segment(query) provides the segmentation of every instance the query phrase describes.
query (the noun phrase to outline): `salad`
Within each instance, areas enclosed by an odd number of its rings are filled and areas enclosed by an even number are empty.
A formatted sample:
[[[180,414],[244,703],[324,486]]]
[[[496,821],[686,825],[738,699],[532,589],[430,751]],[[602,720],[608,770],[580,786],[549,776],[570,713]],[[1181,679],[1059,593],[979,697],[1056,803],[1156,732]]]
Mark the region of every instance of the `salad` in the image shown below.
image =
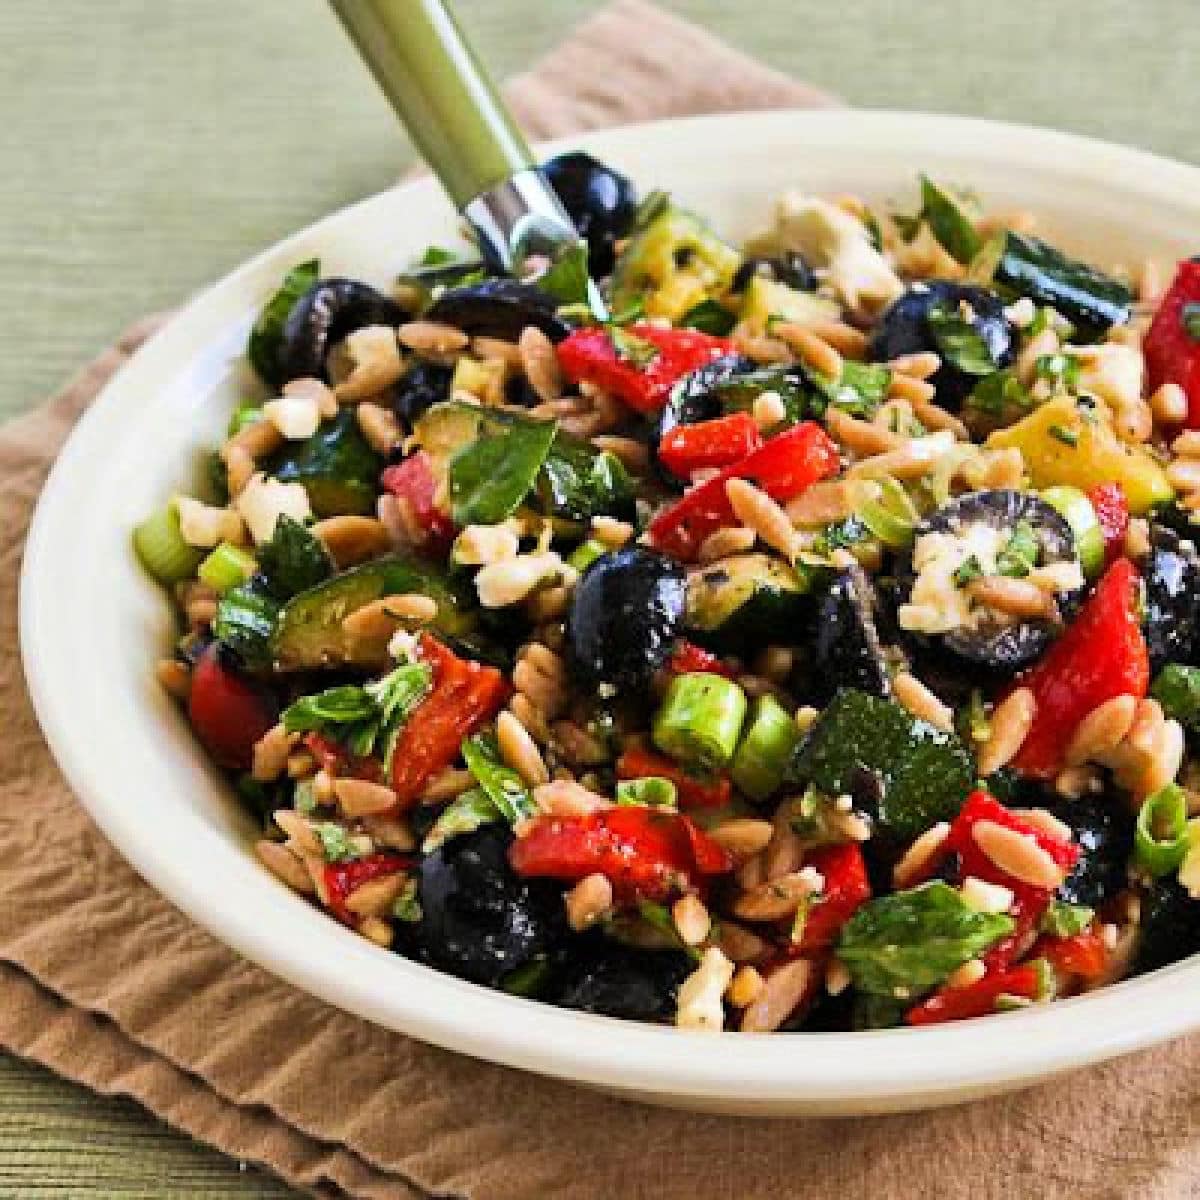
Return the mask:
[[[133,533],[138,556],[176,603],[181,636],[157,673],[262,829],[257,856],[283,883],[379,947],[476,983],[568,1008],[701,1030],[806,1031],[928,1025],[1049,1002],[1162,966],[1200,949],[1200,588],[1200,260],[1179,263],[1173,281],[1086,263],[1037,235],[1030,213],[985,213],[971,194],[922,176],[917,205],[871,208],[855,196],[784,195],[762,232],[737,248],[677,201],[577,152],[544,168],[581,232],[580,246],[522,279],[495,276],[472,254],[432,247],[385,290],[297,263],[254,321],[246,353],[257,378],[213,453],[207,494],[174,496]],[[599,282],[608,312],[588,307],[588,276]]]

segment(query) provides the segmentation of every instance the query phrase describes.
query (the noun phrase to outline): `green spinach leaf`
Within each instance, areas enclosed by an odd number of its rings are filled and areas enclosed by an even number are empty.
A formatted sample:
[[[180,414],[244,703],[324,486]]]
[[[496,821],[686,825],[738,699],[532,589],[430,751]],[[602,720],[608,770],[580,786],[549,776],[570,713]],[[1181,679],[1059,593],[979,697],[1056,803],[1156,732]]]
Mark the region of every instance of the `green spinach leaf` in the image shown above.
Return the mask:
[[[303,525],[284,513],[278,519],[270,542],[260,548],[258,554],[259,569],[264,578],[266,587],[272,597],[281,602],[322,582],[333,574],[333,562],[321,541]]]
[[[494,737],[479,733],[462,742],[462,754],[468,769],[500,813],[512,824],[536,814],[537,808],[520,775],[503,763]]]
[[[277,386],[282,382],[279,358],[282,342],[283,329],[288,316],[297,301],[319,279],[320,263],[315,259],[298,265],[287,274],[281,286],[266,304],[252,327],[246,352],[252,367],[269,386]]]
[[[547,458],[557,430],[556,423],[527,420],[512,424],[503,430],[481,436],[455,453],[449,464],[449,483],[455,523],[462,527],[471,524],[495,524],[506,519],[522,504],[532,488]]]
[[[1006,915],[980,912],[970,907],[956,890],[940,880],[880,897],[861,907],[843,928],[836,953],[849,970],[854,985],[862,992],[905,999],[914,998],[940,984],[959,966],[977,956],[1014,929],[1014,922]]]
[[[958,262],[966,267],[979,252],[983,242],[973,224],[953,197],[926,176],[921,175],[922,212],[921,216],[941,246]]]

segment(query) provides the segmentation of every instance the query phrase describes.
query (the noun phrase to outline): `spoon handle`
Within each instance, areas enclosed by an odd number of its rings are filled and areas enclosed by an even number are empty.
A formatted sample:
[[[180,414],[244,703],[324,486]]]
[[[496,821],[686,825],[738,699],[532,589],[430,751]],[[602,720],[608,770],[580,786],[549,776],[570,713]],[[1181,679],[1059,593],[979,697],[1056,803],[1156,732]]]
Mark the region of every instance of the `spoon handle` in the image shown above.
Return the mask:
[[[331,0],[331,5],[423,156],[460,210],[465,209],[475,198],[535,165],[530,150],[450,12],[440,0]]]

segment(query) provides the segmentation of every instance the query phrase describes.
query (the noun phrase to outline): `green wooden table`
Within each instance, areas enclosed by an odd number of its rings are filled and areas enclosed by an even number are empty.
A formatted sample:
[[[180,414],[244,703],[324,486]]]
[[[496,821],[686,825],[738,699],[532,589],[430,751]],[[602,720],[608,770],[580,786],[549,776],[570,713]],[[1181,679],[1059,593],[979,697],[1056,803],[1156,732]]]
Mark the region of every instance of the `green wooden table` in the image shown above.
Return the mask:
[[[253,252],[331,209],[387,186],[412,158],[408,146],[320,0],[106,0],[5,0],[0,6],[0,162],[0,363],[0,419],[38,403],[132,319],[148,310],[173,306]],[[857,0],[852,4],[793,0],[663,0],[670,7],[780,68],[837,91],[853,104],[964,112],[1063,127],[1193,160],[1200,158],[1195,122],[1200,35],[1195,0],[1090,0],[1086,5],[1057,0]],[[129,1103],[98,1099],[29,1065],[0,1057],[0,1196],[287,1195],[278,1185],[172,1133]],[[499,76],[521,69],[598,5],[585,0],[458,0],[457,7],[488,64]]]

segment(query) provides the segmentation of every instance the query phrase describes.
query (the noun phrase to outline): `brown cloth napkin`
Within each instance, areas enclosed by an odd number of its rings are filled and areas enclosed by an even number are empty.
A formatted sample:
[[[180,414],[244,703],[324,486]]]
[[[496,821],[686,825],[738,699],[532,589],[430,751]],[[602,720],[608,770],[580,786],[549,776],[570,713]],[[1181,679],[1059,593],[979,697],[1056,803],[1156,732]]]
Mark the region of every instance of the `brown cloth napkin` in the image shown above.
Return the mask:
[[[152,317],[136,326],[49,404],[0,431],[0,710],[5,716],[6,769],[0,789],[0,1043],[98,1091],[132,1096],[173,1125],[312,1191],[370,1197],[462,1196],[478,1200],[757,1197],[873,1195],[1181,1197],[1200,1194],[1200,1038],[1188,1040],[1009,1098],[942,1112],[884,1119],[751,1121],[652,1110],[433,1049],[331,1009],[245,962],[185,919],[127,868],[70,795],[42,741],[26,696],[16,649],[16,582],[27,521],[48,467],[81,410],[160,321]],[[753,63],[692,27],[634,0],[620,0],[509,91],[529,130],[539,135],[688,111],[827,103],[830,99]]]

